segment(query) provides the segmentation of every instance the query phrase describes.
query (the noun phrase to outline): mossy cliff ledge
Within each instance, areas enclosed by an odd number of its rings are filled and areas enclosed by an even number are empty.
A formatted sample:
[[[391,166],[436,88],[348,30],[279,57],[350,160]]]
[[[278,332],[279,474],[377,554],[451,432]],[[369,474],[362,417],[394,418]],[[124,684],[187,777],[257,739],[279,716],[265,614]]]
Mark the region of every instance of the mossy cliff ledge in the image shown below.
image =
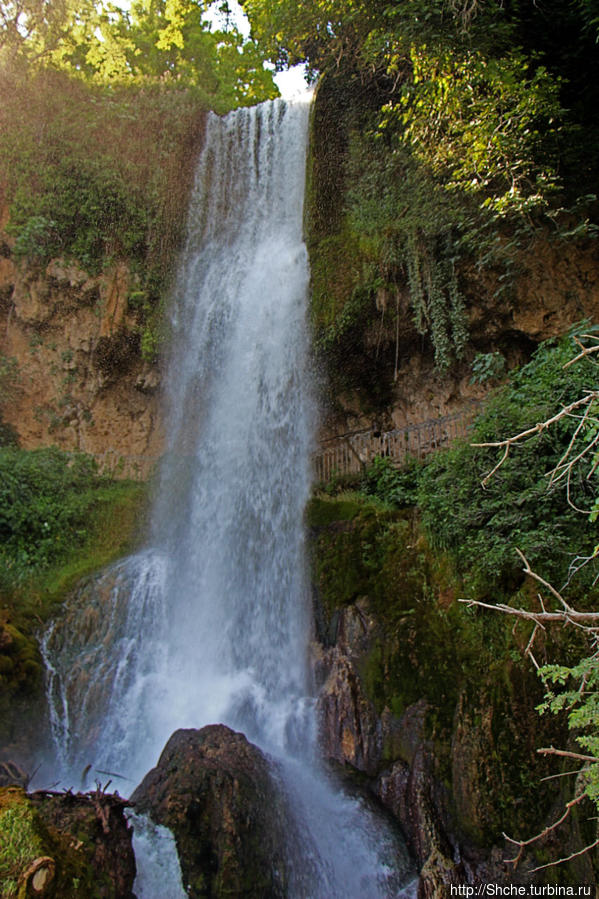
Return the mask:
[[[161,451],[163,439],[158,397],[161,374],[158,362],[142,352],[143,329],[135,302],[137,280],[125,258],[107,264],[102,272],[92,276],[77,264],[56,257],[46,264],[25,263],[14,258],[11,239],[0,231],[0,360],[4,365],[3,382],[4,387],[0,410],[3,422],[12,429],[24,449],[51,444],[67,449],[99,454],[114,452],[107,462],[116,465],[122,457],[126,474],[146,474]]]
[[[18,786],[0,787],[0,882],[2,899],[25,899],[30,896],[66,899],[83,895],[92,899],[134,899],[133,886],[136,870],[131,840],[132,832],[124,814],[127,803],[118,797],[97,792],[93,794],[56,793],[41,791],[28,794]]]
[[[498,616],[483,624],[478,615],[457,604],[457,588],[444,561],[431,553],[414,510],[395,511],[368,500],[349,496],[313,498],[307,513],[311,536],[316,636],[314,652],[320,738],[324,756],[367,785],[400,824],[420,871],[420,897],[446,896],[448,885],[487,882],[541,883],[545,872],[529,873],[541,860],[569,854],[564,849],[580,840],[577,822],[537,844],[516,870],[505,862],[510,853],[502,833],[524,840],[558,817],[564,804],[555,781],[539,783],[551,771],[535,749],[563,739],[552,720],[540,719],[535,711],[542,693],[534,673],[515,648],[509,626]],[[549,869],[553,880],[566,877],[565,882],[595,882],[591,859],[582,855],[568,868]]]

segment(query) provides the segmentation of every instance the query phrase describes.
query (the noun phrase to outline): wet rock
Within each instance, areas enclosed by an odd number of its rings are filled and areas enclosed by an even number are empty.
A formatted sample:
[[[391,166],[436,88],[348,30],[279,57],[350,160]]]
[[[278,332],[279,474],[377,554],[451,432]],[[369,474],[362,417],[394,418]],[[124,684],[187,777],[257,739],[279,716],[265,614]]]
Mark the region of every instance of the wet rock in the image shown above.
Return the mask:
[[[86,895],[83,883],[87,880],[93,891],[87,894],[109,899],[134,899],[133,887],[136,871],[132,842],[132,831],[125,817],[126,802],[119,797],[98,791],[92,794],[58,794],[39,792],[31,794],[31,802],[49,833],[54,849],[53,856],[56,862],[56,893],[62,897],[72,895],[66,889],[73,887],[73,878],[79,879],[80,891],[73,895]],[[77,866],[81,869],[79,874],[68,876]]]
[[[418,888],[418,899],[442,899],[448,895],[451,886],[458,887],[465,882],[462,874],[452,860],[443,854],[436,846],[426,861],[421,870]]]
[[[130,799],[137,811],[148,814],[154,822],[170,828],[175,837],[185,887],[191,897],[243,896],[260,898],[286,896],[285,828],[283,803],[267,758],[243,736],[222,725],[212,725],[199,730],[178,730],[170,738],[155,768],[145,777]]]
[[[342,764],[349,764],[360,771],[370,774],[376,774],[380,766],[383,748],[383,734],[380,719],[373,704],[367,697],[355,661],[368,647],[371,635],[372,622],[366,601],[362,600],[353,605],[340,610],[331,623],[334,628],[334,645],[327,649],[323,648],[315,653],[315,668],[317,680],[321,685],[318,701],[319,732],[321,748],[325,757]]]
[[[451,751],[453,794],[457,814],[462,821],[467,823],[468,833],[479,842],[483,842],[487,833],[493,833],[493,799],[500,794],[502,787],[494,760],[498,753],[492,727],[494,710],[491,698],[482,695],[479,708],[469,707],[463,690],[459,697],[455,712]]]
[[[374,707],[365,695],[360,678],[350,660],[337,650],[330,650],[330,673],[319,695],[318,702],[321,747],[326,758],[345,764],[349,764],[360,771],[373,775],[377,773],[382,757],[382,728]]]
[[[410,764],[401,761],[395,762],[391,769],[380,776],[375,787],[375,792],[399,822],[408,840],[409,847],[421,867],[435,854],[452,857],[454,848],[446,833],[447,813],[447,799],[434,771],[433,747],[424,742],[416,752]]]

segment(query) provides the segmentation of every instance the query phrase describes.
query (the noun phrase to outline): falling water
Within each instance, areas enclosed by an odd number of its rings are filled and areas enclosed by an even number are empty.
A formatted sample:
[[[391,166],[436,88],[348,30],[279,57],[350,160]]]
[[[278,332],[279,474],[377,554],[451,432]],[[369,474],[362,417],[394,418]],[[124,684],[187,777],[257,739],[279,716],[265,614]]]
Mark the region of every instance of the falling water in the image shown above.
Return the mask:
[[[134,784],[150,769],[173,730],[220,722],[240,730],[277,760],[296,815],[295,833],[301,834],[299,854],[311,874],[294,895],[322,897],[395,896],[407,863],[397,864],[396,844],[360,805],[329,785],[316,760],[313,711],[308,664],[309,610],[302,517],[310,486],[310,451],[315,418],[309,367],[306,303],[309,275],[302,225],[308,103],[276,101],[210,119],[191,204],[188,233],[173,300],[173,346],[168,378],[168,445],[154,514],[151,547],[108,571],[48,634],[45,643],[53,724],[63,777],[76,777],[90,763],[98,770],[120,773]]]

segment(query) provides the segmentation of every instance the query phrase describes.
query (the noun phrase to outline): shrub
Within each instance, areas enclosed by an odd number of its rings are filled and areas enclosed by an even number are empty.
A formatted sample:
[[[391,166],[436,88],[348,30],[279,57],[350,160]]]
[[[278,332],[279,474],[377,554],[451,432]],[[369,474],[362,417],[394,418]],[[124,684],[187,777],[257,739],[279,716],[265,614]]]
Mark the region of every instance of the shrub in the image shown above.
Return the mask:
[[[575,553],[592,549],[593,537],[584,517],[570,504],[563,484],[551,485],[547,475],[557,464],[567,447],[579,422],[575,417],[566,417],[550,430],[512,449],[506,461],[491,480],[483,486],[482,481],[498,462],[498,449],[479,448],[463,443],[433,457],[425,467],[420,482],[418,501],[426,528],[435,546],[450,551],[459,570],[469,575],[474,587],[484,591],[502,586],[509,587],[520,577],[521,564],[514,550],[517,546],[527,557],[533,567],[541,565],[545,577],[557,584],[563,583]],[[595,378],[593,363],[587,359],[570,368],[563,367],[574,355],[574,344],[570,336],[555,344],[550,342],[541,345],[530,362],[512,375],[508,383],[496,392],[473,426],[471,441],[475,443],[502,440],[550,417],[559,408],[577,399]],[[590,508],[595,494],[596,476],[590,482],[580,474],[570,484],[570,499],[575,507]]]
[[[63,565],[81,552],[86,543],[96,538],[97,523],[106,507],[112,507],[130,491],[139,495],[143,488],[126,482],[114,483],[108,477],[99,475],[93,458],[82,454],[69,454],[54,448],[27,451],[4,446],[0,451],[0,559],[3,569],[0,589],[8,593],[57,566]],[[112,542],[120,543],[128,534],[113,534]]]

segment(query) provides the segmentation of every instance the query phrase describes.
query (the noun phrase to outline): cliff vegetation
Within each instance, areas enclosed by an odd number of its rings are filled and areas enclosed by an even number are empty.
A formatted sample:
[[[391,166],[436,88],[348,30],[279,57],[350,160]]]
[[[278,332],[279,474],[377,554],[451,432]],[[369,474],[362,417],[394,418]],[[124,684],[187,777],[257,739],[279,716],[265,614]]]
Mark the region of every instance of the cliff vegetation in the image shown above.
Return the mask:
[[[157,353],[162,315],[161,303],[184,228],[187,196],[207,110],[221,112],[275,96],[277,91],[254,41],[243,39],[227,17],[217,29],[211,28],[203,3],[133,3],[129,11],[105,3],[59,4],[50,12],[45,2],[33,2],[3,5],[0,20],[0,89],[4,98],[0,115],[0,206],[8,215],[3,255],[11,255],[28,266],[40,266],[56,256],[72,261],[92,275],[124,258],[132,272],[128,301],[137,314],[142,354],[151,359]]]
[[[596,232],[596,187],[597,89],[596,18],[591,4],[552,3],[548,5],[404,0],[394,3],[353,0],[319,0],[299,9],[289,0],[246,0],[245,5],[255,34],[278,64],[301,61],[321,79],[315,104],[307,218],[313,282],[312,314],[316,340],[331,381],[330,401],[370,415],[398,404],[410,384],[405,371],[415,357],[434,360],[437,381],[453,377],[460,388],[477,352],[501,351],[510,366],[524,362],[533,347],[530,330],[516,324],[537,275],[531,276],[531,255],[543,255],[546,269],[554,252],[580,257]],[[584,285],[574,277],[564,286],[561,304],[584,303]],[[560,323],[562,333],[582,315],[571,309],[569,321]],[[494,334],[497,316],[506,314],[500,333]],[[557,289],[548,281],[544,293]]]

